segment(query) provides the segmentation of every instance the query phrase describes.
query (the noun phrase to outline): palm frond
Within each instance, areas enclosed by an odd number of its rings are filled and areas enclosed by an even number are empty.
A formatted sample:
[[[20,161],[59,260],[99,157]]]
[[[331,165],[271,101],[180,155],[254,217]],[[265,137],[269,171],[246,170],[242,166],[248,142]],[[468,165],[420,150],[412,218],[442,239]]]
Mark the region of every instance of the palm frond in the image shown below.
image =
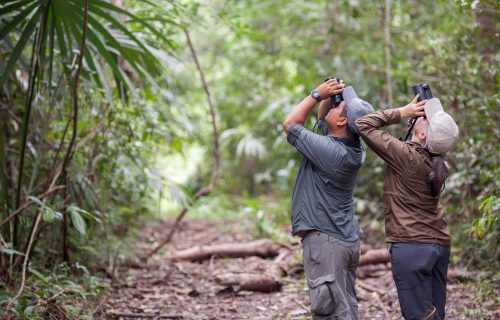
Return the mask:
[[[134,92],[134,84],[119,64],[120,59],[126,60],[140,78],[153,83],[161,74],[161,64],[157,54],[153,53],[151,46],[130,30],[129,23],[135,24],[146,30],[159,40],[173,48],[172,41],[165,36],[153,23],[115,5],[103,0],[95,0],[90,3],[89,16],[88,52],[84,53],[84,68],[81,75],[86,79],[90,80],[100,87],[104,86],[107,97],[112,100],[111,87],[106,77],[110,76],[116,80],[117,89],[124,86]],[[50,77],[57,62],[69,77],[77,45],[81,40],[82,0],[54,0],[50,1],[38,0],[19,0],[17,1],[4,1],[0,6],[0,39],[20,29],[23,30],[15,47],[10,55],[7,63],[1,73],[0,86],[9,78],[13,70],[27,48],[28,43],[40,18],[43,9],[48,4],[49,24],[43,35],[46,46],[41,52],[42,68]],[[103,72],[102,64],[106,64],[111,74]],[[141,1],[154,7],[156,5],[146,0]],[[173,19],[167,23],[176,24]],[[126,17],[127,21],[123,21],[122,17]]]

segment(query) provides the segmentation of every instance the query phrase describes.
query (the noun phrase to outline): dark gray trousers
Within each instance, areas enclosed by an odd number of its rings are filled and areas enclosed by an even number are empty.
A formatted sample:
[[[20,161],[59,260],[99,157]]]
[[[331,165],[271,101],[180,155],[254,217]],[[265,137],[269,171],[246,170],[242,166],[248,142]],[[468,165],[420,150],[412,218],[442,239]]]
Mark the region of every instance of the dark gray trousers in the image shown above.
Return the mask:
[[[399,301],[403,317],[407,320],[420,320],[424,318],[433,320],[440,319],[444,319],[445,315],[447,270],[450,259],[450,248],[437,244],[393,243],[389,246],[393,277],[397,288]]]
[[[360,246],[359,241],[349,242],[340,240],[319,231],[311,231],[302,239],[303,247],[303,261],[310,297],[312,318],[315,320],[328,320],[332,319],[353,320],[358,320],[358,308],[355,289],[355,273],[359,262],[360,252]]]

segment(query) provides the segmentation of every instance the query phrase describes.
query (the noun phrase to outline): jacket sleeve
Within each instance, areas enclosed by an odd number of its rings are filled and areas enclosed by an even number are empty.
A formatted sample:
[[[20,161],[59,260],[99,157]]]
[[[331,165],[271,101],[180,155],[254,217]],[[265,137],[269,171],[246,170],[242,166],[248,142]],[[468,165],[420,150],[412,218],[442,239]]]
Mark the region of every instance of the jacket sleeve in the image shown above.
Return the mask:
[[[407,143],[396,138],[387,132],[380,129],[382,127],[401,122],[401,115],[399,110],[395,109],[388,109],[369,114],[360,118],[356,121],[356,125],[359,131],[360,135],[369,147],[392,167],[397,171],[405,171],[408,167],[412,158],[411,153],[411,149]]]
[[[342,152],[341,148],[332,143],[329,137],[316,134],[313,132],[307,129],[301,124],[296,124],[288,128],[287,141],[292,145],[305,157],[312,162],[314,166],[325,172],[332,173],[342,160],[343,156],[345,156],[345,152]]]

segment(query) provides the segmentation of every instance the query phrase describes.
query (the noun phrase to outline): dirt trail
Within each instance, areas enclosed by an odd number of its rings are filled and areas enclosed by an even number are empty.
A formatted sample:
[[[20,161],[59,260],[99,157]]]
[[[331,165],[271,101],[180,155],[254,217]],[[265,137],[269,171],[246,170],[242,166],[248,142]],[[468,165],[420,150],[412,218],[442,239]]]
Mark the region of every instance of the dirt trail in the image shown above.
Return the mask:
[[[169,263],[165,256],[159,256],[149,262],[147,267],[118,267],[118,281],[101,305],[97,319],[310,319],[308,295],[305,284],[303,270],[299,267],[284,279],[285,284],[281,291],[272,293],[234,292],[229,288],[215,284],[214,277],[223,272],[247,272],[262,273],[271,265],[272,260],[255,257],[233,259],[217,258],[197,263],[183,262]],[[371,277],[357,280],[357,291],[359,306],[360,319],[401,319],[396,291],[390,269],[369,272]],[[243,230],[241,224],[231,223],[217,223],[203,221],[187,220],[182,223],[180,232],[175,236],[168,250],[183,249],[202,244],[241,242],[252,240],[249,234]],[[498,319],[500,311],[494,311],[494,306],[478,306],[475,302],[478,294],[462,283],[449,283],[448,287],[447,320],[476,319]],[[160,223],[154,226],[146,226],[141,234],[158,237],[169,227],[170,223]],[[145,237],[131,250],[144,253],[151,246]],[[466,317],[463,309],[476,310],[477,318],[471,310]],[[493,310],[487,312],[481,309]]]

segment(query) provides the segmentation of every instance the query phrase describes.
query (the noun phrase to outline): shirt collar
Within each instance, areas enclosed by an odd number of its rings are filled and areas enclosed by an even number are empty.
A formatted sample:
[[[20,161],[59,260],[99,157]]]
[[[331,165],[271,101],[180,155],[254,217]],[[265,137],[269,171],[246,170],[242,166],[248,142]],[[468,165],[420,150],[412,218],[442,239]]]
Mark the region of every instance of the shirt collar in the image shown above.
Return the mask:
[[[361,144],[359,138],[356,138],[353,140],[346,138],[331,136],[330,136],[331,138],[344,144],[349,147],[355,147],[359,148]]]

